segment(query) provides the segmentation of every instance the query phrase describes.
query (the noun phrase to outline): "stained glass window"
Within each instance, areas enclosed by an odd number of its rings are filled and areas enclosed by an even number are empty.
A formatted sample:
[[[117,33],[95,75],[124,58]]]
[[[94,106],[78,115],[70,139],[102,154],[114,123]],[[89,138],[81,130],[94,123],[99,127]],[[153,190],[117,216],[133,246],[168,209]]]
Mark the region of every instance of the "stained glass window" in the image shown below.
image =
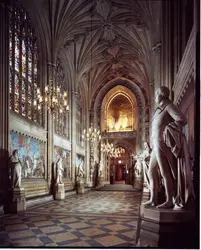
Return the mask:
[[[10,46],[9,57],[10,75],[9,73],[10,81],[10,109],[40,124],[41,122],[40,115],[36,109],[33,104],[36,97],[37,87],[37,60],[38,62],[36,39],[33,34],[34,32],[29,19],[28,14],[18,2],[16,1],[10,11],[9,38],[10,39],[9,44]]]
[[[55,113],[54,118],[54,129],[57,134],[64,136],[67,138],[69,138],[69,132],[68,128],[69,120],[69,112],[61,113],[59,111]],[[65,91],[68,92],[67,89],[67,84],[66,84],[64,71],[62,66],[60,58],[57,58],[55,73],[55,85],[60,88],[62,93]]]

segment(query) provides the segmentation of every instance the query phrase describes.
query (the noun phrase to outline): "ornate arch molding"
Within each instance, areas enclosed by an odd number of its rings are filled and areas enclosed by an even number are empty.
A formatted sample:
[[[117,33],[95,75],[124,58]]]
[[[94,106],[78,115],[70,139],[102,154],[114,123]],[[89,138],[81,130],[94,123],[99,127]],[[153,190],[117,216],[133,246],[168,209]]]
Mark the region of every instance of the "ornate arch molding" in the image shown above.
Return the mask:
[[[128,151],[131,156],[132,152],[133,154],[134,148],[133,144],[132,144],[127,141],[122,140],[120,141],[116,141],[118,142],[114,141],[113,143],[115,146],[116,147],[121,147],[125,148],[126,151],[127,149],[127,153]]]
[[[109,91],[113,88],[118,85],[121,85],[128,88],[135,96],[136,97],[138,110],[139,118],[139,122],[141,122],[140,120],[142,120],[144,113],[145,108],[148,104],[148,100],[142,91],[139,86],[132,81],[128,79],[122,77],[120,78],[116,78],[106,83],[103,87],[99,87],[95,93],[92,99],[90,113],[90,123],[94,122],[96,124],[100,127],[100,119],[101,105],[104,98],[108,91]]]

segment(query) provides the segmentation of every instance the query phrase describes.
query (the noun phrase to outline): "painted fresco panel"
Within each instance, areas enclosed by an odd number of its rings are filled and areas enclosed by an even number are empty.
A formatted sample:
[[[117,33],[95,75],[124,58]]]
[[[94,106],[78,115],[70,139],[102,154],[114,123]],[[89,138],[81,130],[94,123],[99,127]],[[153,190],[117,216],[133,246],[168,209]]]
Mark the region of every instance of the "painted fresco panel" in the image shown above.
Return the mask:
[[[66,178],[71,179],[71,175],[70,160],[70,151],[69,151],[58,146],[54,146],[54,162],[56,162],[59,158],[60,156],[62,159],[62,164],[64,171],[63,178]]]
[[[11,153],[16,149],[18,150],[20,161],[21,159],[22,167],[22,178],[44,178],[45,176],[45,143],[30,137],[11,131],[10,134],[10,153]]]

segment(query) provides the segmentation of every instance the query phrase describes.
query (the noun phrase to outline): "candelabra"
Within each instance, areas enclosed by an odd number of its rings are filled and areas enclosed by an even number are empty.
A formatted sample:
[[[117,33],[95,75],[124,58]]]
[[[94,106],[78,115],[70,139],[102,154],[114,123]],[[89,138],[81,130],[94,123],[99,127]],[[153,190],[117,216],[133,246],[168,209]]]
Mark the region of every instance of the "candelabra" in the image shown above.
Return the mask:
[[[101,151],[107,153],[110,157],[114,157],[115,158],[120,157],[122,152],[121,153],[120,148],[115,148],[112,142],[110,145],[110,143],[104,144],[106,143],[102,143],[101,146]]]
[[[91,123],[90,129],[89,127],[88,132],[84,129],[82,137],[83,140],[88,141],[95,142],[96,140],[100,141],[101,137],[100,132],[101,131],[96,129],[96,127],[95,129]]]
[[[41,111],[43,105],[46,106],[47,110],[52,114],[57,112],[64,113],[67,111],[69,111],[68,98],[67,92],[64,91],[63,94],[60,89],[60,88],[55,86],[53,80],[50,80],[50,84],[45,87],[45,89],[44,96],[42,96],[39,87],[37,90],[37,100],[34,100],[34,107],[39,111]]]

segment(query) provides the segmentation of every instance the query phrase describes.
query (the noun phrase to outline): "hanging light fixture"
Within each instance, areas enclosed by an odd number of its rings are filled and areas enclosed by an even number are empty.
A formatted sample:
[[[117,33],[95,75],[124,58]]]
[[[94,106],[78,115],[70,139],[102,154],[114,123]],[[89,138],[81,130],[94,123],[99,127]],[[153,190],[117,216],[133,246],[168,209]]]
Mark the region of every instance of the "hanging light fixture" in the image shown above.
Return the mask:
[[[69,111],[68,98],[67,92],[63,91],[65,92],[62,93],[60,88],[55,86],[55,85],[52,79],[49,81],[49,85],[45,86],[45,89],[44,96],[41,95],[39,87],[37,90],[37,100],[34,100],[34,105],[39,111],[42,110],[42,106],[44,105],[51,114],[58,112],[63,113],[64,113],[67,111]]]
[[[94,125],[92,123],[88,130],[87,132],[85,129],[84,129],[82,137],[83,140],[88,141],[95,142],[96,140],[100,141],[101,139],[100,130],[98,130],[92,126]]]
[[[88,130],[87,132],[85,128],[82,135],[82,139],[86,141],[90,141],[92,142],[99,141],[101,140],[100,129],[99,131],[96,127],[95,129],[92,123],[91,124],[91,125]],[[89,77],[89,81],[90,85],[92,85],[91,80],[92,82],[92,12],[91,14],[91,24],[90,22],[91,28],[90,26],[91,30],[91,35],[90,33],[91,37],[90,42],[91,42],[90,59],[90,66]]]
[[[115,148],[113,144],[114,143],[102,143],[101,146],[101,151],[104,152],[111,157],[118,158],[116,157],[120,157],[122,152],[118,149],[120,148]]]
[[[48,62],[49,74],[50,75],[49,82],[45,87],[44,93],[43,97],[40,91],[40,88],[37,89],[37,97],[33,104],[34,104],[35,109],[36,109],[42,112],[42,107],[46,107],[49,112],[49,113],[53,114],[58,112],[63,113],[67,111],[69,111],[68,98],[67,92],[62,92],[59,86],[57,86],[57,81],[55,84],[55,66],[53,58],[54,58],[54,52],[53,54],[54,49],[53,47],[54,45],[53,20],[51,11],[53,10],[50,7],[49,15],[49,19],[51,26],[51,62]]]

